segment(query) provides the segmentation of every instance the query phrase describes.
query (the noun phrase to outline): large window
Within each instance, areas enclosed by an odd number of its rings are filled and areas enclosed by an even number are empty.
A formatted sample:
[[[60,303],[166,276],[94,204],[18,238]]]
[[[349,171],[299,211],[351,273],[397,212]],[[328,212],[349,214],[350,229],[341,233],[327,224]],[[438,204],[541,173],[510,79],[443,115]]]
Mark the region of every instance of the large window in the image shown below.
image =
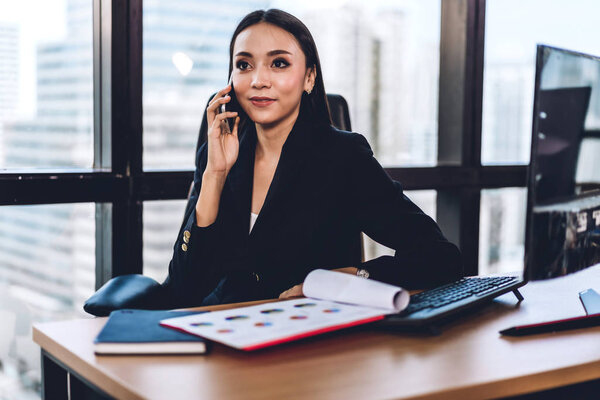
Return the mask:
[[[78,168],[92,169],[94,158],[93,127],[93,9],[91,0],[33,0],[24,2],[0,2],[0,169],[4,177],[13,175],[15,180],[26,180],[37,173],[46,173],[49,180],[57,178],[62,170]],[[80,203],[41,205],[9,205],[23,202],[23,193],[11,193],[11,181],[2,181],[0,185],[4,204],[0,209],[0,393],[2,399],[39,399],[40,379],[40,362],[39,347],[32,342],[32,323],[86,316],[81,306],[95,289],[96,237],[95,207],[93,203]],[[56,189],[49,186],[41,190],[27,190],[32,200],[25,203],[44,203]]]

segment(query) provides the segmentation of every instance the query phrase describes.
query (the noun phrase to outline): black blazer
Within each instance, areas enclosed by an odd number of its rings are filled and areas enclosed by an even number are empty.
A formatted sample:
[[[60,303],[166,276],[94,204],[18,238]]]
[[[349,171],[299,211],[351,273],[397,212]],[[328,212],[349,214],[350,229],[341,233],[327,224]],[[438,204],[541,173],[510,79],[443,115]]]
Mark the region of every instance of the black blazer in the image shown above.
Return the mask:
[[[239,155],[226,180],[216,221],[208,227],[196,227],[195,209],[207,160],[206,143],[198,149],[194,186],[174,249],[168,277],[162,285],[167,289],[173,307],[181,307],[275,298],[282,292],[303,281],[308,272],[317,268],[331,269],[352,266],[367,269],[373,279],[409,288],[426,288],[454,280],[462,277],[462,263],[459,249],[446,239],[435,222],[404,195],[401,184],[391,179],[376,160],[366,139],[360,134],[318,125],[306,117],[299,117],[284,144],[274,177],[255,225],[249,235],[256,132],[253,122],[248,124],[240,134]],[[364,232],[374,240],[396,250],[395,256],[384,256],[365,262],[361,260],[360,232]]]

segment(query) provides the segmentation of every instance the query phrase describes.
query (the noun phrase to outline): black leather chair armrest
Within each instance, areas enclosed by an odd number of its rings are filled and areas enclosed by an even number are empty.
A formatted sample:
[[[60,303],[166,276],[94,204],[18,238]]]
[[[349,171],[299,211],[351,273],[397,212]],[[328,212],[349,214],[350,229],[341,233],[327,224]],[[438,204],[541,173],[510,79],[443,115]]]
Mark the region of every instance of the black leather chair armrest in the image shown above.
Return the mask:
[[[114,310],[127,308],[140,309],[164,309],[166,304],[164,289],[160,284],[150,277],[138,274],[131,274],[129,275],[124,275],[113,278],[107,282],[90,297],[85,303],[83,308],[86,312],[96,316],[107,316]]]

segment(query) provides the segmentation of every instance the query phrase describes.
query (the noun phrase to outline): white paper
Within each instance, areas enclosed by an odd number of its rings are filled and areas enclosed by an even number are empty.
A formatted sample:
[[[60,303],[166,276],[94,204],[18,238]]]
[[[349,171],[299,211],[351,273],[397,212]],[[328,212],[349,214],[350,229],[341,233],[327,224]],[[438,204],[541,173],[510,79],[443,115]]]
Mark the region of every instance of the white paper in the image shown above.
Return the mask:
[[[292,340],[302,337],[355,325],[359,323],[383,318],[385,313],[381,309],[336,303],[328,301],[303,298],[269,303],[201,314],[166,319],[161,321],[161,325],[178,329],[240,349],[251,350]]]
[[[409,292],[400,287],[368,279],[345,273],[321,269],[317,269],[309,273],[305,279],[303,286],[303,292],[306,297],[379,308],[395,312],[401,311],[408,306],[410,298]]]

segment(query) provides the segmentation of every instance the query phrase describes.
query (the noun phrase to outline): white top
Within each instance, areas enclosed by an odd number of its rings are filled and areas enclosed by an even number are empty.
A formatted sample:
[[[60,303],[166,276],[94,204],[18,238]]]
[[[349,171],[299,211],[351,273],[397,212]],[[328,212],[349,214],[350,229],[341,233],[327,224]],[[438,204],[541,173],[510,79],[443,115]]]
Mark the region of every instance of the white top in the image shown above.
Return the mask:
[[[250,228],[249,233],[251,232],[254,225],[258,216],[259,215],[251,212]]]

